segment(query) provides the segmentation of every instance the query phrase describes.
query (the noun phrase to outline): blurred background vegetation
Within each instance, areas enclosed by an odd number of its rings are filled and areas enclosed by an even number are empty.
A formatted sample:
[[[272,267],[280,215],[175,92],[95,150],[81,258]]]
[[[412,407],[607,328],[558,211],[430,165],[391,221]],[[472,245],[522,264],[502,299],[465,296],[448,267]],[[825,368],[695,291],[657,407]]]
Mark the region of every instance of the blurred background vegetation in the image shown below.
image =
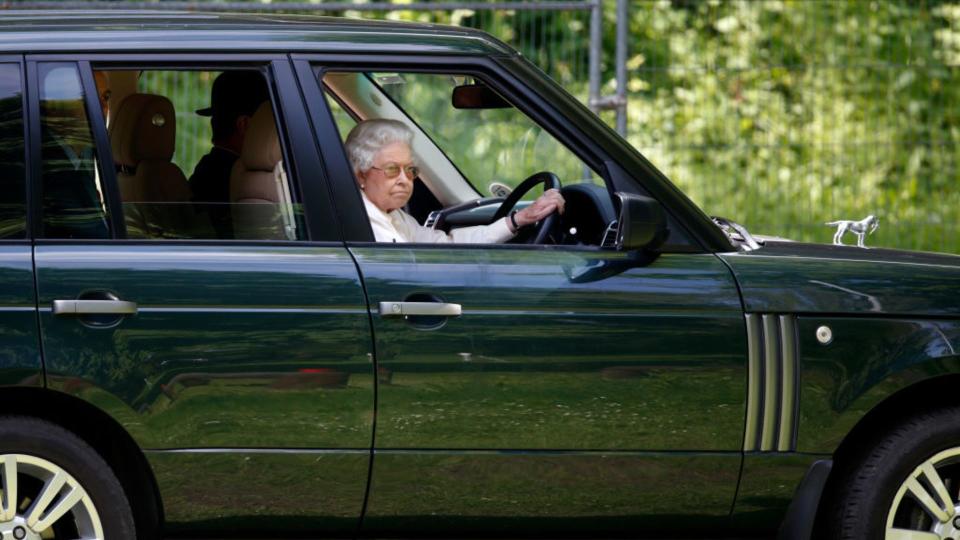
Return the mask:
[[[631,6],[630,141],[710,213],[724,215],[747,225],[752,230],[806,240],[829,241],[832,230],[822,223],[837,219],[860,219],[871,213],[880,216],[881,226],[870,245],[960,253],[957,226],[960,215],[960,184],[958,178],[960,23],[960,2],[886,1],[633,2]]]
[[[630,5],[628,139],[708,213],[741,222],[754,232],[811,241],[829,241],[834,230],[824,222],[878,215],[881,225],[869,245],[959,253],[960,184],[958,174],[960,71],[960,0],[631,0]],[[457,24],[481,28],[518,48],[580,99],[586,100],[589,11],[457,10],[369,11],[359,2],[356,10],[329,12],[336,15]],[[604,0],[603,91],[614,92],[614,0]],[[613,125],[613,112],[600,115]],[[250,0],[252,9],[264,1]]]

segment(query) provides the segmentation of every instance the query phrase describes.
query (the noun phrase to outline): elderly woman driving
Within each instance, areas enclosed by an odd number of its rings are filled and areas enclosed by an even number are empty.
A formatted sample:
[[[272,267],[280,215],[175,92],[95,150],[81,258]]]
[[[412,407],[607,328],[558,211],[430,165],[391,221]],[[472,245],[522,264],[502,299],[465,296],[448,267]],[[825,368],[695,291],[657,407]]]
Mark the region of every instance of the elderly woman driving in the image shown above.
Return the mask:
[[[564,201],[557,189],[548,190],[529,206],[489,225],[460,228],[447,233],[420,225],[414,218],[402,210],[413,193],[413,183],[419,171],[411,151],[412,131],[403,123],[393,120],[376,119],[361,122],[349,133],[345,144],[349,160],[360,188],[376,242],[407,242],[430,243],[452,242],[463,243],[502,243],[512,238],[519,228],[535,223],[556,211],[563,213]]]

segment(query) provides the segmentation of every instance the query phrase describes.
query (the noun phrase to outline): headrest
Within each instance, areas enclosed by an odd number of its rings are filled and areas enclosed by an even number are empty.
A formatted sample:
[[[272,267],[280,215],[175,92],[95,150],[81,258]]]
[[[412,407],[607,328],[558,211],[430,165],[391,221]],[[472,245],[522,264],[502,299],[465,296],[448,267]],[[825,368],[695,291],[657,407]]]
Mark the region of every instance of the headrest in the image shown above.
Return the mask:
[[[117,164],[134,167],[144,160],[155,160],[170,161],[174,152],[176,133],[176,122],[173,104],[166,97],[147,94],[130,94],[123,99],[113,119],[110,131],[110,139],[114,160]]]
[[[240,158],[247,170],[268,171],[273,171],[274,167],[282,158],[278,135],[270,101],[265,101],[258,108],[251,119],[245,135]]]

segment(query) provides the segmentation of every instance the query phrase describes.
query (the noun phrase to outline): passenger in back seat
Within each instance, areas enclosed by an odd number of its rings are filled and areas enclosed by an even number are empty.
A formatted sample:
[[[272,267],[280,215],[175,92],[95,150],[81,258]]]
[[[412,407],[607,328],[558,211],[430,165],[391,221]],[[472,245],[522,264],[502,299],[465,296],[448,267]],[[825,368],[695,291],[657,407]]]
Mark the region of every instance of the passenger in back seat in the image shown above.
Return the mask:
[[[195,111],[199,115],[211,117],[213,149],[198,162],[189,181],[194,203],[199,203],[198,210],[207,214],[218,237],[230,239],[234,237],[230,209],[230,177],[233,166],[240,154],[250,119],[261,103],[270,99],[264,77],[256,71],[226,71],[215,79],[212,87],[210,107]]]

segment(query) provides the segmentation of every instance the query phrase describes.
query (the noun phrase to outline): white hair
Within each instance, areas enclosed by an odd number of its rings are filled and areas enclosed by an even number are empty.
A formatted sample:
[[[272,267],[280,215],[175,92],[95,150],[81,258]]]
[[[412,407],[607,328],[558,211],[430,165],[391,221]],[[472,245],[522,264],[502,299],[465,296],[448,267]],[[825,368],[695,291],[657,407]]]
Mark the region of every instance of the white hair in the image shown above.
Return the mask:
[[[373,165],[374,159],[378,152],[390,144],[399,143],[410,145],[413,138],[413,131],[401,121],[386,119],[370,119],[358,123],[350,132],[345,141],[346,150],[351,167],[356,174],[368,171]]]

